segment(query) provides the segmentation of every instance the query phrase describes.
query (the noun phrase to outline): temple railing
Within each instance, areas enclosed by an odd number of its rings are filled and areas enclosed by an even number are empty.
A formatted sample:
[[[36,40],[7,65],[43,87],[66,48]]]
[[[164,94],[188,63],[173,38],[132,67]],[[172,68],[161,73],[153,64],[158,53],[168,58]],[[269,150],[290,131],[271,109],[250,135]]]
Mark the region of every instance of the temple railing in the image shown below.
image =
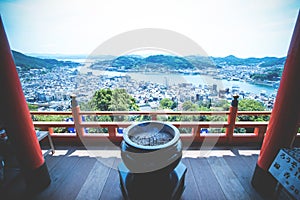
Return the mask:
[[[189,142],[207,142],[211,141],[224,145],[253,143],[258,145],[262,142],[268,126],[268,121],[237,121],[238,116],[270,116],[272,111],[238,111],[238,106],[231,106],[229,111],[171,111],[167,110],[159,111],[81,111],[77,103],[75,95],[72,98],[72,111],[30,111],[33,119],[37,116],[62,116],[70,121],[33,121],[35,128],[43,130],[48,130],[55,141],[62,141],[66,142],[87,140],[90,141],[103,141],[108,140],[112,142],[120,142],[122,139],[122,133],[123,129],[139,121],[165,121],[172,124],[178,128],[181,134],[181,140]],[[214,121],[195,121],[201,117],[207,117],[218,116],[214,118],[226,120]],[[181,117],[182,121],[169,121],[173,116]],[[239,134],[236,130],[242,128],[249,131]],[[105,117],[111,119],[108,121],[103,121]],[[55,130],[60,128],[60,133],[57,133]],[[299,140],[300,134],[298,134],[296,139]],[[185,121],[184,118],[190,119]],[[233,101],[237,101],[237,97]]]

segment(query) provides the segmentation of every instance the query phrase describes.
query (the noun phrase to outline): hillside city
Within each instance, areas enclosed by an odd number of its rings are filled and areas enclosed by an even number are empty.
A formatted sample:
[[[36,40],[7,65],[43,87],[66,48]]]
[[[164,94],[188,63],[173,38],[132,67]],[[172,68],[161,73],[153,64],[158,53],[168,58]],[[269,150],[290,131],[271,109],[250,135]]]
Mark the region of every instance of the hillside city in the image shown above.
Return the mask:
[[[204,84],[195,85],[191,83],[185,83],[171,84],[166,80],[163,84],[152,81],[139,81],[124,73],[115,75],[99,74],[94,73],[93,70],[82,72],[79,67],[72,67],[64,66],[60,67],[31,69],[26,71],[21,70],[20,66],[17,67],[26,99],[29,103],[39,105],[39,110],[54,110],[61,111],[70,109],[70,94],[76,94],[78,102],[89,102],[96,90],[107,88],[113,89],[118,88],[122,88],[135,98],[137,104],[141,110],[154,110],[158,109],[160,100],[164,98],[169,98],[178,103],[177,110],[181,110],[182,103],[186,101],[191,101],[214,102],[220,100],[225,100],[232,101],[232,94],[239,94],[240,98],[247,98],[254,99],[263,103],[266,109],[272,109],[276,94],[267,95],[266,93],[257,91],[255,94],[248,91],[244,91],[238,87],[239,82],[258,83],[271,87],[278,88],[280,78],[271,81],[267,80],[263,81],[254,80],[250,77],[254,73],[263,74],[269,67],[262,68],[257,65],[229,66],[225,64],[214,68],[202,69],[199,73],[210,76],[216,79],[236,81],[236,86],[224,89],[218,88],[217,84]],[[193,74],[193,71],[185,70],[185,73]]]

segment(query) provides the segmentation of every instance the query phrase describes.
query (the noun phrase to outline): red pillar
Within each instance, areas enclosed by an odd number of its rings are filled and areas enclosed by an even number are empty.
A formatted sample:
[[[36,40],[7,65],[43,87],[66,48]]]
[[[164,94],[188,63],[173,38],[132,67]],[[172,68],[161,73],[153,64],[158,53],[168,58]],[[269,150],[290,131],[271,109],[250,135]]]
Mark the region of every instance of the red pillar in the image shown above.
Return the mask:
[[[15,152],[27,184],[28,190],[33,192],[43,189],[49,185],[50,181],[49,173],[42,154],[39,143],[37,139],[34,126],[31,117],[23,92],[16,68],[9,45],[1,18],[0,16],[0,92],[1,96],[0,101],[0,117],[3,121],[4,126],[6,130]]]
[[[298,122],[300,118],[300,11],[298,17],[296,24],[289,49],[281,80],[276,100],[271,116],[264,141],[263,142],[260,155],[258,159],[255,171],[252,180],[252,184],[256,190],[265,195],[271,196],[275,190],[277,182],[268,171],[279,150],[282,148],[289,148],[293,146],[293,142],[296,136],[298,128]]]
[[[226,135],[228,139],[228,144],[231,144],[232,142],[232,141],[235,125],[237,115],[238,107],[238,100],[239,96],[236,94],[232,96],[234,98],[231,103],[230,110],[230,115],[229,113],[227,121],[228,123],[228,127],[226,129]]]
[[[76,132],[78,137],[80,138],[84,136],[84,128],[83,130],[81,123],[82,125],[82,119],[80,113],[80,108],[76,99],[76,95],[74,94],[72,94],[71,97],[72,114],[75,126]]]

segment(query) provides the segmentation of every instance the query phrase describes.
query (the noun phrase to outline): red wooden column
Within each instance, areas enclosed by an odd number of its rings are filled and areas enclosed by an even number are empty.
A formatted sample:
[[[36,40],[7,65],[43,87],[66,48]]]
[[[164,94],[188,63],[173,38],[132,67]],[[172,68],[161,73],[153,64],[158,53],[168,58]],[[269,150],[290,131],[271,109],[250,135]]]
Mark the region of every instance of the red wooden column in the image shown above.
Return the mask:
[[[300,118],[300,13],[299,13],[289,49],[280,84],[276,100],[271,116],[264,141],[263,142],[260,155],[258,159],[255,171],[252,180],[252,184],[257,191],[267,196],[271,196],[275,190],[276,185],[276,181],[268,171],[280,148],[289,148],[293,146],[293,142],[296,136],[298,128],[298,122]]]
[[[81,123],[82,125],[82,119],[80,115],[80,108],[76,99],[76,95],[74,94],[73,94],[70,96],[71,98],[72,114],[74,122],[77,135],[80,139],[83,135],[84,137],[84,128],[83,130]]]
[[[27,184],[27,187],[30,192],[38,191],[48,186],[50,182],[50,179],[47,167],[44,160],[36,134],[29,110],[23,92],[16,68],[9,45],[1,18],[0,16],[0,92],[1,96],[0,101],[0,119],[2,119],[10,141],[15,152]]]
[[[228,144],[231,144],[232,142],[233,135],[235,126],[236,116],[237,118],[238,104],[238,100],[239,96],[236,94],[232,96],[234,98],[231,103],[230,110],[230,115],[229,113],[227,121],[228,123],[228,127],[226,129],[226,135],[228,139]]]

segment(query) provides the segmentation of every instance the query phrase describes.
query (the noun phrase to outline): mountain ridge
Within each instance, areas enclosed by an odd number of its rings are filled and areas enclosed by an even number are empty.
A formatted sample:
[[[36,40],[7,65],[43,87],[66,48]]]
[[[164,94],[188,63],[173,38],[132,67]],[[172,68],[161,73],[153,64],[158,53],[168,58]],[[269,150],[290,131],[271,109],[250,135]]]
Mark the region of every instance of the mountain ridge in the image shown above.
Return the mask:
[[[91,68],[98,69],[104,69],[111,68],[128,70],[143,67],[147,68],[164,67],[172,67],[172,69],[183,70],[195,68],[200,69],[208,67],[240,66],[238,65],[250,66],[271,67],[273,66],[284,65],[286,57],[269,57],[257,58],[253,57],[245,58],[239,58],[233,55],[229,55],[225,57],[214,57],[210,56],[206,57],[197,55],[183,56],[185,57],[166,55],[161,55],[151,55],[146,57],[138,56],[134,56],[128,55],[97,61],[90,66]],[[23,70],[46,68],[49,69],[53,67],[63,66],[76,67],[82,64],[78,63],[69,61],[59,61],[55,59],[49,58],[39,58],[31,56],[26,55],[17,51],[12,50],[12,54],[15,60],[15,64]]]
[[[276,57],[269,57],[257,58],[253,57],[247,58],[239,58],[231,55],[224,57],[207,57],[194,55],[182,57],[177,56],[163,55],[153,55],[146,57],[139,57],[133,56],[127,55],[129,56],[120,56],[115,58],[115,59],[96,62],[90,66],[91,68],[104,70],[107,68],[122,69],[124,70],[141,68],[146,67],[171,67],[176,70],[183,70],[196,68],[199,69],[210,67],[235,66],[258,66],[262,67],[283,66],[287,57],[278,58]]]
[[[80,65],[80,63],[73,62],[69,61],[59,61],[55,59],[49,59],[51,58],[44,59],[26,55],[17,51],[11,50],[16,66],[19,66],[21,70],[26,71],[32,69],[38,69],[45,68],[49,69],[55,67],[67,66],[70,67],[75,67]]]

